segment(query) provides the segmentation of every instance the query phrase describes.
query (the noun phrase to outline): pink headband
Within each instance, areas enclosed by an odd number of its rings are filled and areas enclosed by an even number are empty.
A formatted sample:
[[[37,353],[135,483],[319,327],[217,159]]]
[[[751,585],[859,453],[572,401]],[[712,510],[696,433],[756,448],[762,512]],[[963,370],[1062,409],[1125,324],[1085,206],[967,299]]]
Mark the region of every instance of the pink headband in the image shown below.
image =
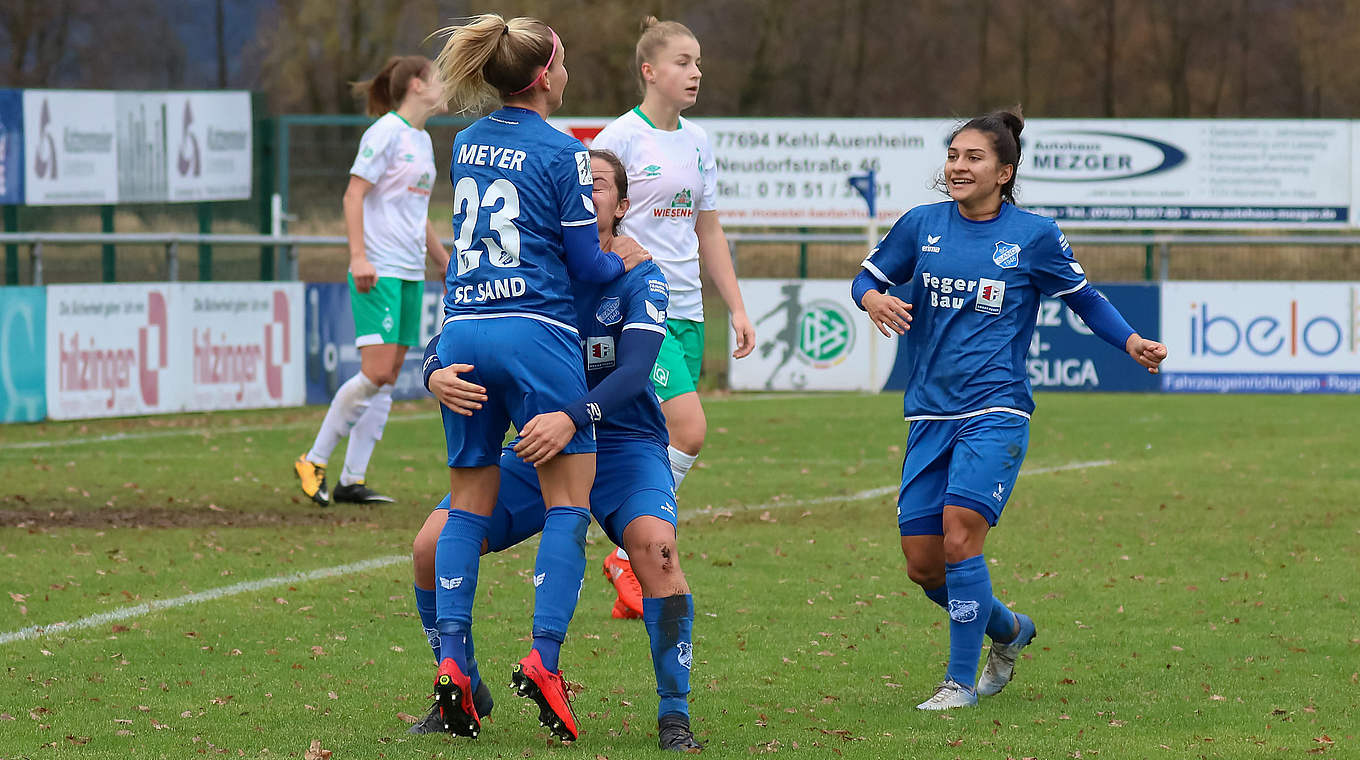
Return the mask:
[[[509,96],[514,96],[522,93],[534,87],[552,65],[559,45],[559,39],[555,32],[549,27],[553,42],[553,47],[548,60],[544,67],[538,74],[529,84],[517,91],[510,93]]]

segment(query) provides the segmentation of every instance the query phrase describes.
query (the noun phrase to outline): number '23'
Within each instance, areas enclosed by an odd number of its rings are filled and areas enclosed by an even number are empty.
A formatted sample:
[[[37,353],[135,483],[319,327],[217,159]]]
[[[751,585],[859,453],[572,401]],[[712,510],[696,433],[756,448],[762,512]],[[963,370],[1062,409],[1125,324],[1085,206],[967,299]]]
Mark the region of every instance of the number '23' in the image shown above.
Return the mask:
[[[465,214],[455,241],[458,276],[479,267],[484,251],[492,265],[502,268],[514,268],[520,266],[520,232],[513,222],[520,212],[520,201],[516,187],[509,180],[502,178],[494,180],[482,196],[474,178],[464,176],[455,185],[454,214]],[[474,248],[472,240],[481,209],[491,209],[501,202],[500,207],[490,211],[488,227],[500,240],[485,236],[480,239],[481,248]]]

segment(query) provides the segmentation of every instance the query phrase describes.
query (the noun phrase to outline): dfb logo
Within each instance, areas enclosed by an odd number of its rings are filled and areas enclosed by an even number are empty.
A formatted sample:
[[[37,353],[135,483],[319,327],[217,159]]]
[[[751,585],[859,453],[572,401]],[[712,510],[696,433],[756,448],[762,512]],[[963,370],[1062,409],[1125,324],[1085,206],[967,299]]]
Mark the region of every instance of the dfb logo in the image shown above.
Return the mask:
[[[271,399],[282,400],[284,391],[283,375],[285,366],[290,360],[290,335],[289,302],[286,292],[278,290],[273,293],[273,307],[272,320],[265,325],[265,358],[266,366],[265,375],[267,391]]]
[[[153,291],[148,293],[147,312],[147,326],[138,328],[139,338],[139,384],[143,401],[151,408],[159,404],[158,371],[167,367],[168,329],[167,311],[164,293]],[[149,357],[149,348],[153,344],[156,348],[155,358]],[[154,337],[150,336],[153,328],[156,332]]]

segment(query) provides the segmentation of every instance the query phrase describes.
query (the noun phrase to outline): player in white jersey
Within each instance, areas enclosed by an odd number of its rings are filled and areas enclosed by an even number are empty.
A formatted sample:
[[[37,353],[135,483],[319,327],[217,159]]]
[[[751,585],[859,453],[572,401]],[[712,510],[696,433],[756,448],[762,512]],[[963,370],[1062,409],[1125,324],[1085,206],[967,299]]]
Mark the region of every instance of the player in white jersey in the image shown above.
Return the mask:
[[[670,442],[668,452],[677,490],[698,456],[706,436],[707,421],[697,391],[705,337],[701,276],[701,264],[728,306],[738,345],[731,355],[739,360],[755,348],[755,332],[745,308],[716,207],[717,165],[705,131],[679,114],[696,103],[700,80],[700,45],[691,31],[680,23],[648,17],[642,23],[642,33],[636,45],[636,63],[644,96],[642,103],[616,119],[594,139],[593,147],[615,153],[626,167],[632,205],[623,222],[623,231],[648,249],[670,285],[667,331],[652,377],[666,420]],[[641,591],[625,553],[619,549],[605,559],[605,572],[619,591],[614,617],[641,617]]]
[[[436,176],[431,138],[424,128],[427,118],[446,109],[446,101],[432,61],[420,56],[391,57],[374,79],[355,85],[355,92],[366,96],[369,116],[380,116],[363,135],[342,202],[350,255],[349,278],[352,310],[362,369],[338,388],[311,450],[295,459],[294,468],[304,494],[323,507],[334,501],[365,503],[392,502],[391,498],[371,490],[365,483],[366,467],[384,428],[392,402],[392,391],[409,347],[418,343],[426,256],[443,272],[449,259],[428,217],[430,195]],[[347,434],[350,438],[339,485],[328,491],[325,468],[334,449]]]
[[[1014,486],[1028,446],[1030,415],[1034,408],[1025,362],[1042,296],[1059,297],[1100,337],[1153,373],[1168,354],[1165,345],[1140,337],[1087,279],[1055,221],[1016,207],[1013,197],[1023,123],[1018,113],[1003,111],[972,119],[951,134],[942,181],[952,201],[917,206],[904,214],[868,256],[852,287],[852,298],[884,335],[904,335],[907,376],[903,415],[910,423],[897,506],[899,530],[909,578],[950,615],[950,658],[944,682],[917,709],[938,710],[976,705],[978,696],[997,695],[1011,679],[1020,651],[1034,639],[1038,630],[1029,616],[1009,610],[993,593],[983,549],[988,530],[996,525]],[[984,635],[993,641],[981,679],[976,672]]]

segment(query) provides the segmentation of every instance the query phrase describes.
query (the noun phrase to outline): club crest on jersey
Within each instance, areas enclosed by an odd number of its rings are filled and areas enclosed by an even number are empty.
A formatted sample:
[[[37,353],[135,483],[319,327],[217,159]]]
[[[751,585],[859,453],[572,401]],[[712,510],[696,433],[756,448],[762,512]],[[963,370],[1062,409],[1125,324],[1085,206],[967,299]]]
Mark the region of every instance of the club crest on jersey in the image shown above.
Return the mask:
[[[1003,268],[1009,269],[1017,267],[1019,263],[1019,255],[1022,249],[1020,245],[1009,243],[1002,241],[998,241],[995,245],[993,256],[994,263]]]
[[[601,300],[597,308],[596,318],[602,324],[608,326],[618,324],[622,319],[620,297],[607,297]]]

